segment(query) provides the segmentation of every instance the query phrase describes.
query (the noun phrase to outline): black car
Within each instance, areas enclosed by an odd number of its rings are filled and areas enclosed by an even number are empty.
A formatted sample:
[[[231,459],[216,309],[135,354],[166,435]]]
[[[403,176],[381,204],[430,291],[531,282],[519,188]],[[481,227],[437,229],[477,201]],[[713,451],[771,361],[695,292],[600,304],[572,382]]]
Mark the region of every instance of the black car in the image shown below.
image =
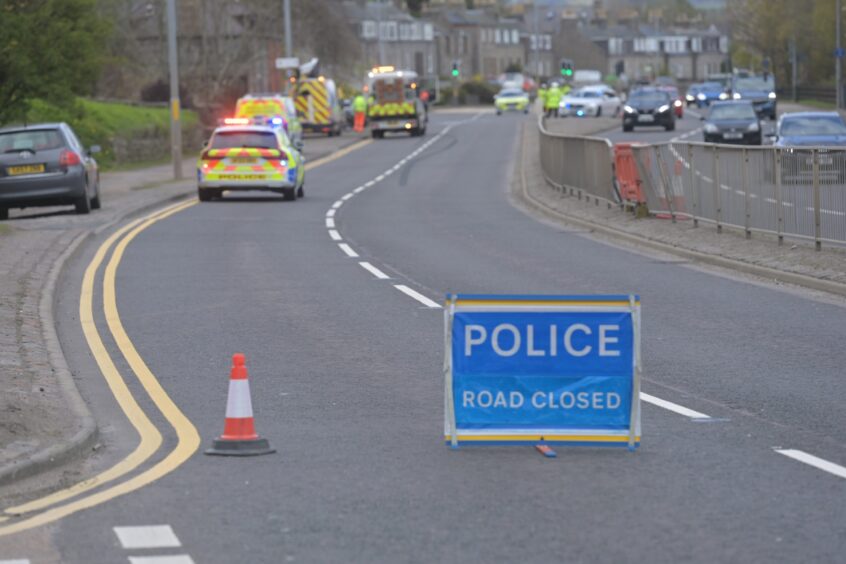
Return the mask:
[[[752,103],[740,101],[738,102],[717,102],[712,104],[707,115],[701,118],[705,121],[704,128],[704,141],[708,143],[733,143],[749,145],[762,145],[762,130],[758,115]]]
[[[655,89],[637,89],[632,92],[624,108],[623,119],[623,131],[630,132],[637,126],[662,126],[668,131],[675,130],[675,115],[673,109],[673,101],[667,92]]]
[[[760,115],[768,117],[772,120],[775,120],[777,115],[777,105],[774,79],[772,75],[765,76],[738,76],[733,78],[731,85],[732,98],[735,100],[747,100],[752,102],[756,112]]]
[[[84,214],[100,207],[99,178],[98,166],[92,155],[100,150],[97,145],[86,150],[68,125],[64,123],[53,123],[0,129],[0,219],[7,219],[9,208],[20,208],[32,206],[74,205],[77,213]]]

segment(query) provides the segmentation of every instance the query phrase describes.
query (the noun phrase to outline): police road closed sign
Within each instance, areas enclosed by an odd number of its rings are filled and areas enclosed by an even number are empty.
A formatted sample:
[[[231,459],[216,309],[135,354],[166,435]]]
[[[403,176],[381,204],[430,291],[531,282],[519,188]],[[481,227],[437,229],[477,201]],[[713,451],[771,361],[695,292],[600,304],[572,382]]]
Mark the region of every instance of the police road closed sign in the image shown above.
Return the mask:
[[[445,440],[453,446],[468,444],[551,444],[637,447],[640,439],[640,304],[637,296],[526,296],[448,295],[445,316],[446,330],[445,349]]]

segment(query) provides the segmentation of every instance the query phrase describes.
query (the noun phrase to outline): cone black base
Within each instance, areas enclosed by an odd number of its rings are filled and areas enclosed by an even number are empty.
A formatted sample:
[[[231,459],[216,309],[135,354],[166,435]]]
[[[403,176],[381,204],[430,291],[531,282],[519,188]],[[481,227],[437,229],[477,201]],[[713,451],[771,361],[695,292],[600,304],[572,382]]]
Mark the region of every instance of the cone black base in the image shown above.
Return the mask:
[[[228,440],[214,439],[212,448],[206,450],[205,455],[235,456],[255,456],[274,453],[277,450],[270,446],[268,440],[263,438],[252,440]]]

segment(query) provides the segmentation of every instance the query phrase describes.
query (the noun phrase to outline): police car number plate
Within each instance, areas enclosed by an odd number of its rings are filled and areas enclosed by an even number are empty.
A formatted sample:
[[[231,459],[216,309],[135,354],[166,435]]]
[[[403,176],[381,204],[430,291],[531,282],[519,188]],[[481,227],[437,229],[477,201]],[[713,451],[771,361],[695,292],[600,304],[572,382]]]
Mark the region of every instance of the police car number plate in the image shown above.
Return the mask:
[[[256,163],[256,158],[250,157],[230,157],[230,161],[234,164],[252,164]]]

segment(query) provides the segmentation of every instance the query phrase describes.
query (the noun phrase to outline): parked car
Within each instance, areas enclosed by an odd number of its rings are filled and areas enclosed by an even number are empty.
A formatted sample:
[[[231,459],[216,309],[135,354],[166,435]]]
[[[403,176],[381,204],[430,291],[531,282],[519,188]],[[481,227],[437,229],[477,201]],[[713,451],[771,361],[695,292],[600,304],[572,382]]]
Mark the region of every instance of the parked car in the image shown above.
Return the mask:
[[[684,100],[681,96],[677,87],[673,86],[659,86],[658,89],[668,93],[671,97],[673,110],[677,118],[682,119],[684,115]]]
[[[783,182],[811,182],[813,178],[813,155],[812,148],[819,148],[817,158],[820,180],[846,182],[846,123],[838,112],[796,112],[782,115],[777,124],[774,146],[782,148],[781,159],[781,173]]]
[[[663,90],[642,88],[632,91],[623,110],[623,130],[627,132],[633,131],[636,126],[662,126],[668,131],[675,130],[675,115],[672,108],[672,100],[669,94]]]
[[[768,117],[772,120],[776,120],[777,110],[777,106],[774,80],[772,74],[766,77],[762,76],[733,77],[731,85],[731,91],[733,100],[748,100],[752,102],[756,110],[760,115]]]
[[[707,115],[702,117],[704,121],[704,141],[711,143],[735,143],[749,145],[762,145],[762,128],[758,117],[751,102],[733,102],[725,101],[712,104]]]
[[[603,115],[617,117],[622,107],[622,100],[612,88],[606,85],[597,85],[580,88],[561,98],[558,114],[561,117],[568,116],[583,117],[587,116],[598,117]]]
[[[21,208],[33,206],[74,205],[78,214],[87,214],[93,209],[100,209],[99,170],[93,155],[101,151],[99,146],[84,148],[70,126],[65,123],[46,123],[41,124],[0,129],[0,219],[7,219],[9,208]]]

